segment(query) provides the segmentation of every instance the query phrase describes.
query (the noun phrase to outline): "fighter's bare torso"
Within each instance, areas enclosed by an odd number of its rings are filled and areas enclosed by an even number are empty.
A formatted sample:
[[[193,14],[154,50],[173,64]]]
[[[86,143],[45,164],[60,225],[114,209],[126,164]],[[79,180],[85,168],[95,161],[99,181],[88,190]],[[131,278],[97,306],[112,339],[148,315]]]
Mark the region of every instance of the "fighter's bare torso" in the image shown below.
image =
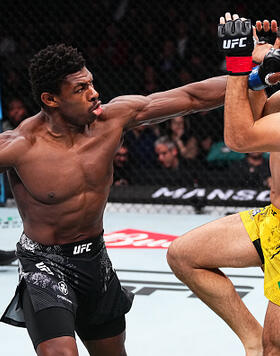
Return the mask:
[[[103,229],[103,214],[112,181],[113,169],[112,164],[113,158],[122,138],[123,132],[121,127],[101,118],[97,120],[83,132],[65,140],[65,136],[53,134],[40,113],[34,117],[25,121],[23,125],[12,133],[27,142],[28,147],[18,161],[17,166],[9,171],[10,181],[23,222],[25,234],[33,240],[46,244],[62,244],[98,235]]]
[[[35,116],[26,120],[16,129],[0,134],[0,173],[9,170],[10,181],[23,222],[24,231],[29,238],[43,244],[61,244],[96,236],[103,231],[103,214],[112,181],[114,156],[120,144],[125,131],[143,124],[157,123],[173,117],[199,111],[209,110],[222,105],[224,98],[226,77],[211,78],[167,91],[155,93],[147,96],[131,95],[116,97],[103,107],[102,115],[99,109],[98,94],[93,87],[91,73],[85,68],[66,77],[59,95],[54,95],[44,91],[41,95],[47,108]]]

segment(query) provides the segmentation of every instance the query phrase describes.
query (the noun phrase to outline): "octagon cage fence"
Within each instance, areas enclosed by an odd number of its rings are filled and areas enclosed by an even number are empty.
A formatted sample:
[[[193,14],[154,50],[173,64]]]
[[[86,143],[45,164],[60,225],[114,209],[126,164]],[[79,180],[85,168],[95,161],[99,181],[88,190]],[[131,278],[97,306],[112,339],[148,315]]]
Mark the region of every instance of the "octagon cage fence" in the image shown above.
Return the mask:
[[[171,1],[162,0],[153,2],[144,0],[85,0],[77,1],[5,0],[0,2],[1,20],[0,24],[1,96],[0,122],[2,131],[15,128],[23,120],[41,110],[33,101],[28,76],[28,66],[30,58],[41,49],[50,44],[63,43],[77,47],[86,59],[88,68],[93,74],[95,86],[104,104],[117,96],[131,94],[149,95],[154,92],[167,90],[211,77],[225,74],[224,56],[218,52],[216,35],[219,18],[227,11],[252,19],[252,21],[277,18],[279,3],[267,1],[260,8],[256,1],[245,1],[207,0],[199,2],[176,0]],[[210,210],[223,214],[246,207],[259,207],[268,204],[270,186],[269,153],[244,154],[231,151],[223,142],[223,107],[210,111],[181,116],[159,124],[137,128],[127,132],[114,160],[114,177],[108,205],[122,211],[157,211],[164,210],[184,213],[189,209],[198,213]],[[3,206],[14,201],[5,174],[0,177],[1,181],[0,201]],[[280,88],[276,87],[267,92],[268,96]]]

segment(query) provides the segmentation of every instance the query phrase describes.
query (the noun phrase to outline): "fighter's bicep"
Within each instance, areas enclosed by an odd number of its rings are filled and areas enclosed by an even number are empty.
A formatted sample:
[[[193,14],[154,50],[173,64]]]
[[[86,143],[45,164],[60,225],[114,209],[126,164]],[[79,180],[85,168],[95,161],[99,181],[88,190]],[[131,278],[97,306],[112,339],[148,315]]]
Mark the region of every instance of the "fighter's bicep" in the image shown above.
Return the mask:
[[[136,120],[143,122],[148,121],[152,122],[156,120],[167,119],[179,115],[184,115],[196,110],[198,103],[196,106],[196,101],[199,102],[196,98],[190,95],[187,91],[181,88],[177,88],[168,91],[155,93],[150,95],[146,97],[146,102],[141,111],[139,111]]]

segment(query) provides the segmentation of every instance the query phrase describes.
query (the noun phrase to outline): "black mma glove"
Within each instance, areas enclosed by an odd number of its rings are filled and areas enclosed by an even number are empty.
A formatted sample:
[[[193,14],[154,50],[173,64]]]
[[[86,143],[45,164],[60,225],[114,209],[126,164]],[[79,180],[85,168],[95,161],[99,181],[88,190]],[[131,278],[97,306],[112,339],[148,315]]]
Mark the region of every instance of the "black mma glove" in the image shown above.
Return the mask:
[[[261,31],[257,31],[256,29],[256,33],[258,40],[257,44],[258,43],[268,43],[273,45],[276,39],[276,37],[280,35],[279,30],[277,31],[279,32],[274,32],[270,29],[269,31],[265,31],[262,29]]]
[[[270,77],[273,73],[280,72],[280,50],[278,49],[271,48],[269,52],[265,56],[262,64],[254,68],[249,76],[248,83],[250,89],[255,90],[261,90],[267,87],[268,86],[278,84],[276,83],[270,83],[269,80]]]
[[[239,19],[227,21],[225,24],[218,24],[218,46],[220,51],[226,55],[226,65],[229,75],[245,75],[250,73],[252,69],[252,52],[254,48],[253,34],[253,30],[251,20],[247,19],[243,21]]]

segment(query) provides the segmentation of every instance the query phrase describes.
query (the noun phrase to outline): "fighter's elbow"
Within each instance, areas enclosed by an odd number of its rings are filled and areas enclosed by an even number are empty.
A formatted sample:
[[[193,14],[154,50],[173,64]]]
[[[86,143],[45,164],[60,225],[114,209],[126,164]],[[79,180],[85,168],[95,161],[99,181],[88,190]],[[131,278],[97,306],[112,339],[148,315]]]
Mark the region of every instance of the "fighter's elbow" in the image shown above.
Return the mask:
[[[229,136],[225,135],[225,145],[231,150],[236,152],[240,152],[242,153],[247,152],[248,148],[248,142],[246,142],[246,139],[241,136],[242,135],[238,136],[232,137],[234,136]]]

